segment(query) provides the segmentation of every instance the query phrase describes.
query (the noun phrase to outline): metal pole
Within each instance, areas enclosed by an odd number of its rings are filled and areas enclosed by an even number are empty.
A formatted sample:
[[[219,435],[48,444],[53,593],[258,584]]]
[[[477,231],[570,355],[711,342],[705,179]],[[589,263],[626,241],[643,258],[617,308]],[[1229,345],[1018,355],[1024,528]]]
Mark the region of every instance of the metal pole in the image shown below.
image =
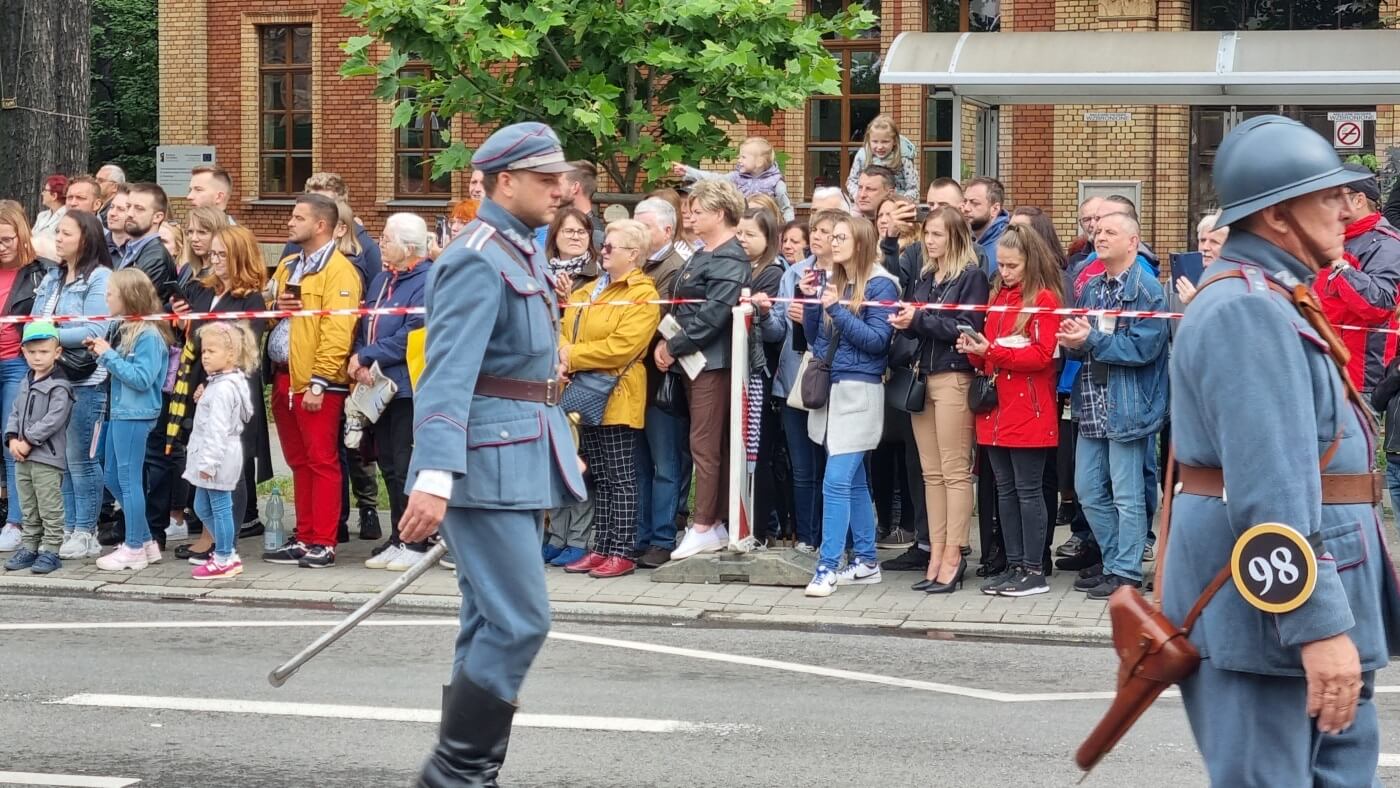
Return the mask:
[[[280,687],[305,664],[386,604],[437,563],[447,553],[446,541],[441,541],[426,553],[425,557],[378,594],[349,615],[346,619],[318,638],[299,653],[269,674],[268,679],[272,686]]]

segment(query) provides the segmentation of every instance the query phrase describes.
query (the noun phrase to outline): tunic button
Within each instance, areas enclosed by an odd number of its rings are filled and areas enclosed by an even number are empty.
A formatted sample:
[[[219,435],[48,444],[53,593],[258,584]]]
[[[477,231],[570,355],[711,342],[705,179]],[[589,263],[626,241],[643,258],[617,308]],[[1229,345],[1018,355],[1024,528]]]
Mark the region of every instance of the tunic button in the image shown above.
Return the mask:
[[[500,432],[500,437],[504,439],[509,437],[509,432],[504,430]]]

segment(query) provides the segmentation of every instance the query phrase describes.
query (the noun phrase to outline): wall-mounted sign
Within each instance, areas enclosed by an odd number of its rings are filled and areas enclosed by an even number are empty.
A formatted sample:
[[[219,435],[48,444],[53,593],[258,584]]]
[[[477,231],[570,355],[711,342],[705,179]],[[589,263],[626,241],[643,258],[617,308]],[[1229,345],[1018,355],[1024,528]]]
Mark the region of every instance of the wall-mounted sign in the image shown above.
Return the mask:
[[[213,145],[162,145],[157,147],[156,158],[156,181],[166,192],[168,196],[174,198],[187,196],[191,172],[196,167],[216,164],[216,151]]]
[[[1113,123],[1130,122],[1132,119],[1132,112],[1084,112],[1083,117],[1084,121],[1088,122],[1107,123]]]
[[[1358,120],[1344,120],[1342,121],[1334,121],[1334,147],[1341,149],[1358,149],[1362,147],[1364,137],[1363,122]]]
[[[1356,112],[1338,111],[1330,111],[1327,116],[1329,121],[1337,122],[1342,121],[1375,121],[1378,114],[1374,111],[1360,111]]]

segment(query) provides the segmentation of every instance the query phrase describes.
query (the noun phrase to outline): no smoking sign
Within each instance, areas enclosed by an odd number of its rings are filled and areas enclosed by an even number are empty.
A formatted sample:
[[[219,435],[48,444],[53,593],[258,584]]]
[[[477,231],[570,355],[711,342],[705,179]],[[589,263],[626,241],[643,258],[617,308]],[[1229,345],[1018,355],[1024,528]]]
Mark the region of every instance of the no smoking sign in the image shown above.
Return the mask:
[[[1355,120],[1336,120],[1334,124],[1333,142],[1335,147],[1339,149],[1358,149],[1363,147],[1364,132],[1363,127],[1363,121]]]

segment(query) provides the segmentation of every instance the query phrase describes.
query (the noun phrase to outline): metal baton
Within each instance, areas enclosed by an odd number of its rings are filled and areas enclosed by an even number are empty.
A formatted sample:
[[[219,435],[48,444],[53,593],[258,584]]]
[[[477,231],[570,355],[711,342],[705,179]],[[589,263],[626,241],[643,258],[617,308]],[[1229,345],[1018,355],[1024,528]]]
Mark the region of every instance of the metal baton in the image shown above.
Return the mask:
[[[386,604],[428,570],[435,566],[448,550],[446,541],[440,541],[417,563],[387,587],[352,613],[344,620],[322,635],[300,652],[282,665],[274,669],[267,677],[273,687],[280,687],[305,664]]]

